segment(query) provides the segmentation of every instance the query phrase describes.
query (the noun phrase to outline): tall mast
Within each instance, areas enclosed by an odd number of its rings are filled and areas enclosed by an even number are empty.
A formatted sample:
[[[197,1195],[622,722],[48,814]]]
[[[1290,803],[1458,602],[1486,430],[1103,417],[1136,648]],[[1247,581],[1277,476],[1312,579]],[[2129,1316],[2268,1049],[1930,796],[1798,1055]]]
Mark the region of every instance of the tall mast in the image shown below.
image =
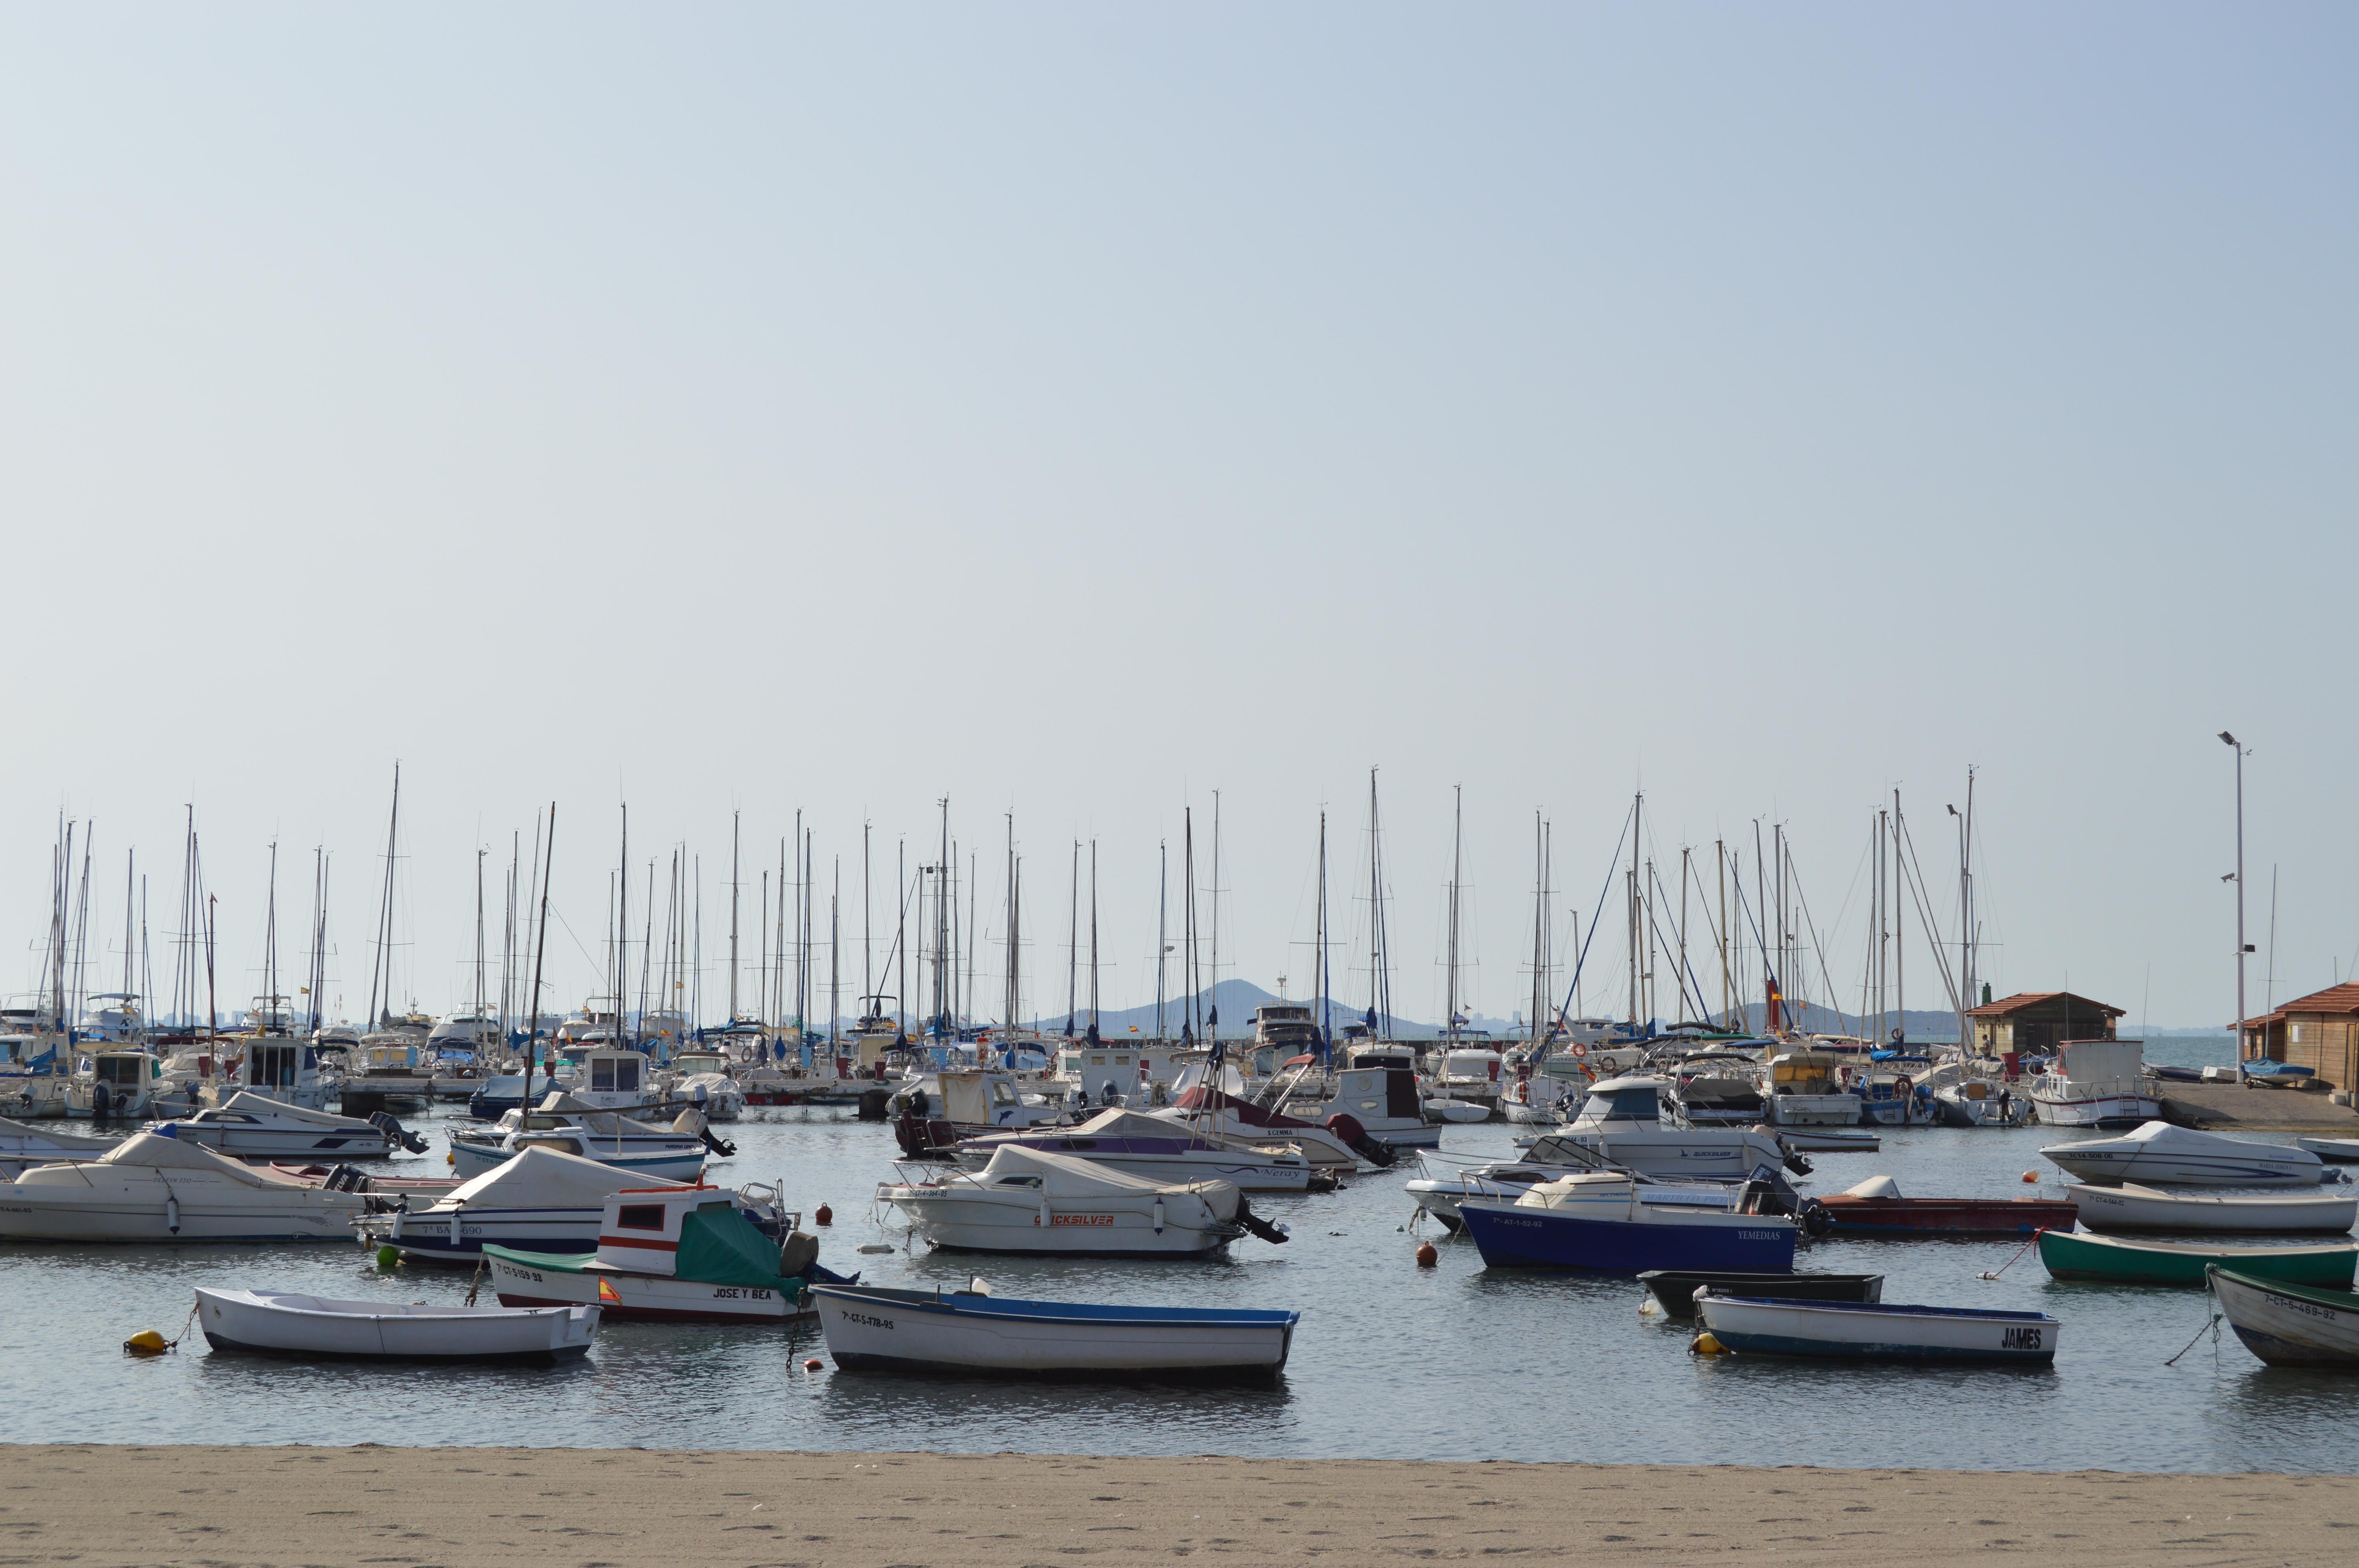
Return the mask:
[[[396,762],[386,860],[386,873],[381,903],[376,947],[371,979],[371,996],[366,1028],[373,1030],[381,1027],[392,999],[391,948],[393,931],[394,882],[397,857],[400,763]]]
[[[1099,1009],[1099,934],[1098,913],[1097,844],[1093,838],[1090,844],[1092,907],[1090,986],[1090,1022],[1086,1036],[1093,1046],[1100,1043]]]
[[[1458,970],[1460,953],[1460,891],[1462,868],[1462,785],[1453,785],[1453,860],[1449,890],[1446,946],[1445,1045],[1454,1044],[1459,1033]]]
[[[1213,824],[1212,848],[1209,963],[1210,994],[1206,1021],[1210,1039],[1217,1043],[1219,1036],[1219,1022],[1217,998],[1220,981],[1219,944],[1218,938],[1221,894],[1220,869],[1221,858],[1221,792],[1215,789],[1212,793],[1213,807]]]
[[[739,951],[740,812],[733,811],[733,839],[732,873],[730,882],[730,928],[729,940],[730,969],[728,991],[730,1022],[734,1022],[739,1012]]]
[[[269,844],[269,866],[266,910],[263,1017],[255,1032],[266,1034],[276,1033],[277,992],[277,949],[276,922],[276,865],[277,846],[275,839]]]
[[[871,917],[872,885],[871,864],[872,823],[864,816],[862,865],[863,920],[863,988],[864,1013],[872,1000],[875,989],[873,971],[873,948]]]
[[[484,1011],[485,985],[484,892],[484,868],[486,852],[479,844],[477,855],[477,870],[475,897],[474,983],[473,1013],[478,1028]]]
[[[1546,926],[1548,900],[1545,884],[1545,859],[1544,830],[1540,812],[1535,811],[1535,841],[1536,861],[1533,977],[1527,1038],[1536,1048],[1543,1038],[1541,1014],[1549,988],[1545,971],[1548,951]]]
[[[1013,818],[1010,811],[1006,815],[1006,951],[1004,1020],[1011,1037],[1018,1026],[1016,962],[1018,938],[1016,877],[1016,857],[1013,837]]]
[[[537,1054],[538,1031],[545,957],[549,896],[549,881],[553,867],[553,844],[556,805],[552,800],[547,817],[547,853],[542,852],[541,834],[537,831],[536,860],[541,872],[541,888],[530,993],[525,1007],[527,1047],[519,1094],[519,1130],[529,1127]]]
[[[1166,1022],[1166,960],[1169,949],[1168,940],[1168,840],[1158,840],[1158,911],[1156,996],[1156,1039],[1158,1044],[1165,1038]]]
[[[1906,1040],[1905,972],[1905,903],[1896,901],[1893,911],[1894,943],[1893,951],[1894,1010],[1898,1018],[1894,1038],[1904,1044]],[[1896,878],[1899,873],[1904,826],[1899,788],[1895,787],[1892,826]]]
[[[840,937],[841,859],[840,853],[833,861],[833,882],[831,896],[831,957],[829,1038],[832,1050],[837,1038],[837,1021],[840,1014],[840,986],[841,982]]]
[[[1071,872],[1069,908],[1069,1006],[1063,1037],[1069,1040],[1074,1038],[1077,1006],[1078,914],[1079,872],[1081,843],[1075,839],[1072,848]]]
[[[1320,1017],[1318,1054],[1323,1063],[1330,1054],[1332,1033],[1332,1009],[1327,925],[1327,834],[1326,811],[1322,808],[1320,813],[1318,862],[1318,882],[1315,929],[1317,949],[1314,960],[1314,982],[1319,999]]]
[[[1195,963],[1196,902],[1194,896],[1192,841],[1192,807],[1183,807],[1183,979],[1190,990],[1182,1009],[1182,1042],[1192,1044],[1198,1034],[1197,1022],[1201,1015],[1201,992]]]

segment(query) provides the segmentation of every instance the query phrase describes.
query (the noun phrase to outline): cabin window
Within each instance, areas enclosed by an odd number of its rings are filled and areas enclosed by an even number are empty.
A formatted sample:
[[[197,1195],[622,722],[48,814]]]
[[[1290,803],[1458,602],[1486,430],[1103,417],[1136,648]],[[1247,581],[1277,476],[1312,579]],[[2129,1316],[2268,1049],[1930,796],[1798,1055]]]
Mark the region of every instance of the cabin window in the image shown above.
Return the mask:
[[[615,1088],[614,1069],[615,1064],[609,1060],[600,1059],[592,1063],[592,1088],[593,1092],[614,1092]]]
[[[1016,1094],[1007,1083],[995,1081],[991,1085],[993,1104],[1001,1106],[1016,1104]]]
[[[618,1226],[622,1228],[661,1232],[665,1227],[665,1205],[625,1205],[618,1208]]]
[[[636,1060],[624,1060],[614,1064],[615,1088],[622,1092],[635,1092],[638,1089],[639,1064]]]
[[[996,1184],[1038,1188],[1041,1185],[1041,1178],[1037,1175],[1011,1175],[1002,1177]]]
[[[1093,1055],[1089,1058],[1091,1065],[1105,1065],[1106,1059],[1103,1055]]]

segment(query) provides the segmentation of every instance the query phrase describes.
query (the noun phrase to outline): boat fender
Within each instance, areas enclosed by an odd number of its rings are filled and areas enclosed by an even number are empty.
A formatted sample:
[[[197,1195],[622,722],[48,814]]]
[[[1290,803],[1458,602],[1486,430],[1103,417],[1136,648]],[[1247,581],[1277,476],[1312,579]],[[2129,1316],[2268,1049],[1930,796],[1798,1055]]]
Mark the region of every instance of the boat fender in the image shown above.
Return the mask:
[[[1159,1195],[1155,1201],[1153,1207],[1153,1232],[1159,1236],[1165,1231],[1165,1201]]]
[[[177,1236],[180,1227],[180,1217],[179,1206],[176,1195],[167,1195],[166,1215],[168,1228],[172,1235]]]
[[[455,1249],[462,1244],[462,1212],[455,1206],[450,1214],[448,1229],[450,1244]]]

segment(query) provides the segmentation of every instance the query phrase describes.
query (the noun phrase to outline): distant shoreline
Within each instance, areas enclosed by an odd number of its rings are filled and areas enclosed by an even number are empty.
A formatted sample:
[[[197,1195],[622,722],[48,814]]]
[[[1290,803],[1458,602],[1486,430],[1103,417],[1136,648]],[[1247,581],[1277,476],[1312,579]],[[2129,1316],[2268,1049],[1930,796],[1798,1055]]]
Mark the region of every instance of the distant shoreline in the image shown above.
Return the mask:
[[[1521,1562],[1726,1562],[1730,1551],[1774,1552],[1779,1563],[1884,1564],[1919,1554],[1944,1563],[2004,1558],[2074,1567],[2200,1555],[2206,1563],[2346,1563],[2359,1540],[2359,1479],[2353,1476],[1707,1466],[892,1453],[387,1447],[0,1445],[0,1519],[14,1564],[138,1563],[152,1568],[233,1563],[522,1565],[549,1568],[795,1564],[1005,1568],[1052,1560],[1128,1565],[1201,1554],[1222,1563],[1377,1563],[1407,1558],[1509,1555]],[[1566,1445],[1594,1437],[1559,1428]]]

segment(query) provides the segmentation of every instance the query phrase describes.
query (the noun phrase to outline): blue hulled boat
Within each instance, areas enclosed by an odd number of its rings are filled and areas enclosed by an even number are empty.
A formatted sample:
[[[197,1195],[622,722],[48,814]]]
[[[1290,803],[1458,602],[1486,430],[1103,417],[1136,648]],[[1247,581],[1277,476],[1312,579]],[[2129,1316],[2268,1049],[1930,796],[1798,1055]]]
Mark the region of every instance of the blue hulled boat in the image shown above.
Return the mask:
[[[1586,1173],[1539,1184],[1515,1200],[1470,1198],[1460,1203],[1461,1222],[1475,1242],[1486,1266],[1577,1270],[1633,1274],[1654,1270],[1711,1270],[1790,1272],[1799,1227],[1792,1217],[1664,1200],[1665,1189],[1636,1183],[1625,1173]]]

